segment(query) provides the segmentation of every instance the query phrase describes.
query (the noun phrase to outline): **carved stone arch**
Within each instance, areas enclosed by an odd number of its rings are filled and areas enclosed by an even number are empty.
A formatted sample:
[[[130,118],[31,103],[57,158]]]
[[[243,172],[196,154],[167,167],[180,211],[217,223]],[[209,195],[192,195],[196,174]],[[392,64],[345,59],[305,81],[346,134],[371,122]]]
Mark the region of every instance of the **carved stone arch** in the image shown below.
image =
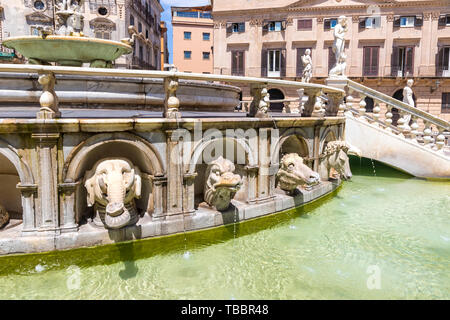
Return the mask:
[[[49,26],[53,26],[53,19],[43,13],[39,12],[35,12],[28,15],[26,15],[26,20],[28,25],[38,25]]]
[[[339,134],[338,130],[340,129],[337,127],[327,127],[321,132],[320,139],[320,143],[319,150],[320,150],[319,154],[323,153],[325,146],[326,148],[326,143],[331,142],[329,141],[334,141],[338,140]]]
[[[247,161],[249,166],[257,166],[257,160],[247,140],[239,139],[232,137],[221,137],[216,139],[209,139],[205,141],[203,139],[198,143],[194,147],[191,153],[188,173],[194,173],[198,161],[206,147],[212,143],[216,142],[220,140],[233,140],[245,150],[247,155]]]
[[[106,30],[112,32],[112,31],[116,31],[116,22],[115,24],[112,20],[102,17],[97,17],[89,22],[90,27],[91,29],[100,30]]]
[[[13,164],[16,169],[22,184],[34,184],[34,178],[31,169],[26,162],[23,161],[19,155],[16,149],[6,142],[0,139],[0,153],[4,156]]]
[[[302,128],[290,128],[283,133],[280,137],[276,144],[273,148],[273,153],[271,156],[271,164],[276,166],[279,165],[279,155],[283,145],[289,138],[296,136],[297,138],[300,137],[306,145],[308,150],[308,156],[313,155],[313,145],[311,141],[312,137]]]
[[[162,161],[159,153],[153,145],[148,141],[139,136],[125,132],[112,132],[110,133],[103,133],[92,136],[78,145],[71,151],[66,160],[64,165],[62,177],[65,185],[76,184],[74,198],[60,196],[61,200],[68,203],[64,205],[64,216],[70,221],[80,222],[81,217],[88,212],[87,207],[86,192],[83,182],[84,176],[88,170],[91,170],[95,163],[101,159],[115,157],[126,158],[139,168],[142,173],[143,182],[142,185],[142,197],[137,202],[137,207],[148,213],[157,209],[162,210],[154,205],[163,203],[161,190],[156,191],[154,180],[155,176],[159,179],[165,175],[165,167]],[[154,193],[157,194],[158,199],[155,198]]]

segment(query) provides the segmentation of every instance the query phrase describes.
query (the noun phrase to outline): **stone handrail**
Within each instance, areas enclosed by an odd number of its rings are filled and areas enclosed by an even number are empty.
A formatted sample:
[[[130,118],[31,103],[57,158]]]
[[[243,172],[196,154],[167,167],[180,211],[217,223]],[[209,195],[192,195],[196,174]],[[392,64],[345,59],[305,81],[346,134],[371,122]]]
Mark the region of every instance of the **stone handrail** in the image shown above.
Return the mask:
[[[373,125],[384,128],[385,130],[403,137],[414,142],[437,151],[443,151],[445,146],[445,132],[450,132],[450,123],[445,120],[417,108],[411,106],[403,102],[353,81],[347,79],[347,86],[349,94],[346,99],[346,109],[352,112],[355,117],[369,122]],[[366,106],[365,97],[369,97],[373,99],[374,103],[373,113],[367,115],[365,107]],[[360,97],[359,108],[355,109],[352,104],[353,100],[352,93],[354,92],[358,93]],[[385,104],[387,109],[384,121],[379,121],[380,113],[380,103]],[[393,117],[392,110],[394,108],[398,109],[400,116],[398,120],[398,124],[394,125],[392,118]],[[419,126],[418,121],[420,118],[423,122],[424,131],[419,131]],[[433,134],[431,127],[433,124],[437,130],[437,134]]]
[[[430,123],[442,128],[446,131],[450,131],[450,123],[442,119],[420,109],[412,107],[405,103],[387,95],[365,86],[349,79],[347,81],[349,91],[354,91],[381,102],[410,114]]]
[[[244,83],[250,86],[253,98],[249,112],[249,116],[263,117],[267,117],[270,103],[268,96],[268,87],[273,86],[286,87],[298,89],[303,89],[305,94],[309,97],[308,111],[303,116],[321,117],[325,116],[325,109],[318,103],[316,98],[324,94],[330,94],[343,98],[345,93],[342,89],[324,85],[275,79],[250,77],[208,74],[186,73],[175,71],[164,71],[94,68],[87,68],[37,65],[0,64],[0,72],[11,73],[34,73],[47,76],[49,85],[44,87],[44,91],[40,99],[41,109],[37,116],[40,118],[57,118],[58,102],[54,89],[55,75],[97,76],[148,79],[156,78],[163,79],[166,96],[164,106],[164,116],[168,118],[175,118],[180,116],[179,109],[180,102],[176,95],[179,79],[205,81],[209,82]],[[338,112],[337,107],[332,110],[326,112],[327,116],[343,115]]]

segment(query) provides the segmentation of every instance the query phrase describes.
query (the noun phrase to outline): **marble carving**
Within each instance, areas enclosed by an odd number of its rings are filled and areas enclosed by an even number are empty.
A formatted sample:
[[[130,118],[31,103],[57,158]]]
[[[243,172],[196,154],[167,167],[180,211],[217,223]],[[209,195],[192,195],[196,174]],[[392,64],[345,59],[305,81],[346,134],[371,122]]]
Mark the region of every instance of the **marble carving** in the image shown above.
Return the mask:
[[[281,158],[280,168],[277,174],[278,185],[281,189],[285,191],[292,192],[298,187],[304,185],[311,186],[320,183],[320,177],[318,173],[311,170],[308,166],[303,163],[303,158],[296,153],[291,153],[283,156],[282,160]]]
[[[352,175],[350,168],[348,153],[353,154],[360,155],[360,151],[350,147],[346,142],[342,141],[330,141],[327,145],[324,151],[320,157],[319,171],[320,175],[323,180],[334,179],[342,179],[347,180],[351,179]]]
[[[84,184],[87,191],[87,202],[89,207],[94,206],[96,216],[94,222],[96,225],[103,226],[109,229],[119,229],[128,225],[136,224],[138,217],[134,199],[141,197],[141,174],[139,169],[126,159],[120,158],[101,160],[94,165],[93,169],[87,172]]]

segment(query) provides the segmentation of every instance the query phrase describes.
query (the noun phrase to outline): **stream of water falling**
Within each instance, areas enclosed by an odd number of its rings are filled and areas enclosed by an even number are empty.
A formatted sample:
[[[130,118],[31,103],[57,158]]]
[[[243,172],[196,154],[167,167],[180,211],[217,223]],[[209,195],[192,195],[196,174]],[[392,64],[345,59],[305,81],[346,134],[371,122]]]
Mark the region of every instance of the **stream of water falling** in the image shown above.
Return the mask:
[[[126,268],[127,261],[80,266],[80,288],[73,290],[67,287],[67,268],[54,269],[46,256],[32,257],[15,265],[7,258],[1,258],[1,267],[14,271],[29,263],[29,271],[0,276],[0,299],[272,299],[450,299],[450,183],[416,179],[376,162],[376,178],[374,177],[370,160],[364,158],[360,169],[357,159],[352,160],[353,180],[345,183],[337,194],[314,207],[280,214],[274,219],[260,219],[260,225],[246,224],[224,227],[211,235],[204,231],[187,235],[190,258],[185,260],[182,253],[187,252],[181,235],[172,242],[146,241],[132,244],[135,253],[160,249],[150,256],[133,260],[135,271]],[[82,251],[81,262],[91,256],[100,261],[117,249],[99,247]],[[380,288],[371,289],[368,283],[372,268],[379,268]],[[68,263],[72,258],[66,254],[58,263]]]

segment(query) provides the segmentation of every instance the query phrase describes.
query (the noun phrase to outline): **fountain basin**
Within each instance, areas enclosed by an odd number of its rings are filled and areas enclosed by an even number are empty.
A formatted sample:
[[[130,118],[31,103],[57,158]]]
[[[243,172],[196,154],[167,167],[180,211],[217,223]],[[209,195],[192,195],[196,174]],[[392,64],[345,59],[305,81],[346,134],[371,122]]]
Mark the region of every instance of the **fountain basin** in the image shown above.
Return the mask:
[[[124,54],[129,54],[133,50],[131,46],[120,42],[102,39],[84,37],[68,36],[50,35],[44,38],[40,36],[35,36],[15,37],[4,40],[2,44],[8,48],[16,50],[29,59],[31,64],[48,64],[55,62],[64,66],[80,66],[84,63],[90,63],[92,67],[106,67],[111,66],[112,62]]]

